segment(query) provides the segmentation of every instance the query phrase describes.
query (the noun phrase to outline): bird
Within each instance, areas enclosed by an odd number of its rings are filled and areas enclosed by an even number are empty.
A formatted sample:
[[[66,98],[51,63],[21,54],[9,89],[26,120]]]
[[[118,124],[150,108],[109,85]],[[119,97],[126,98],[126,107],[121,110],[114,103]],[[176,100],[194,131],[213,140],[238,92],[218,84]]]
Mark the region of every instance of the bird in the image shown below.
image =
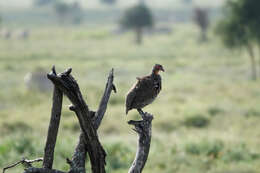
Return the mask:
[[[160,92],[162,88],[161,77],[159,73],[161,71],[165,71],[162,65],[156,63],[153,67],[151,74],[143,77],[136,77],[137,81],[128,92],[126,96],[126,100],[125,104],[126,108],[126,116],[130,110],[135,109],[141,114],[143,114],[142,108],[152,103],[156,98]]]

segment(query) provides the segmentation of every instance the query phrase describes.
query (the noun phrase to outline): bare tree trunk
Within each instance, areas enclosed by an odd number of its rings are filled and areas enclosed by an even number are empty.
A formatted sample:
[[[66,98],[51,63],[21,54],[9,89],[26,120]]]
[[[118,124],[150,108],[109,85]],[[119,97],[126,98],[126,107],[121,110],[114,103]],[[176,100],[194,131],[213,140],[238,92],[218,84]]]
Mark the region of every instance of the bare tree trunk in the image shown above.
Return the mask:
[[[248,51],[251,63],[252,76],[252,80],[256,80],[257,78],[257,77],[256,62],[254,53],[253,48],[251,44],[248,44]]]
[[[142,44],[142,39],[143,35],[142,28],[141,27],[137,27],[135,30],[136,36],[136,42],[138,45]]]
[[[129,170],[128,173],[141,173],[146,163],[149,153],[151,139],[152,131],[152,123],[153,117],[151,114],[147,113],[143,113],[139,112],[142,117],[143,120],[139,121],[135,121],[131,120],[127,123],[134,126],[136,128],[132,129],[137,132],[139,137],[137,148],[137,152],[135,158],[135,159],[132,164],[132,165]]]
[[[59,90],[55,85],[53,93],[53,103],[51,117],[48,132],[45,148],[44,153],[43,168],[53,169],[52,168],[54,156],[54,151],[57,137],[60,120],[62,105],[63,94],[62,94],[61,90]]]

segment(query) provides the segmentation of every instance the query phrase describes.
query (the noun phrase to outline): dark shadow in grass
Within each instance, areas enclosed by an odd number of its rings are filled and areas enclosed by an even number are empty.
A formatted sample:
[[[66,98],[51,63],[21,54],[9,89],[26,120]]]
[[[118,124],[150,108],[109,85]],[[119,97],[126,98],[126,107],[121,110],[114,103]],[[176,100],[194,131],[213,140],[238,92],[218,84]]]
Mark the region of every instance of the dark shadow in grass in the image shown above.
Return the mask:
[[[217,106],[213,106],[209,108],[208,107],[208,112],[210,116],[214,116],[224,113],[224,110],[221,108]]]
[[[184,124],[187,128],[188,127],[203,128],[208,126],[210,122],[210,120],[206,117],[202,115],[198,114],[190,117],[188,117],[184,120]]]

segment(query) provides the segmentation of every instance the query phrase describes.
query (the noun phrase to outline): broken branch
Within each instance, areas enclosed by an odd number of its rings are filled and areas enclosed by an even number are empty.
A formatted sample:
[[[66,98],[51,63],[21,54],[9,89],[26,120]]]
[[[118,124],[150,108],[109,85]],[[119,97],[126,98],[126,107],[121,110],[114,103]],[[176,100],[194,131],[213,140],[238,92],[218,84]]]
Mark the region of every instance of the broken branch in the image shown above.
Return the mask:
[[[137,148],[137,152],[134,160],[131,167],[130,168],[128,173],[141,173],[146,163],[149,153],[151,140],[152,128],[152,123],[153,117],[151,114],[147,113],[139,112],[144,120],[138,121],[131,120],[127,123],[134,126],[133,130],[138,134],[139,138]]]
[[[3,173],[5,173],[6,170],[10,168],[12,168],[20,164],[22,164],[26,166],[27,167],[31,167],[32,165],[31,164],[35,162],[38,162],[43,161],[43,158],[39,158],[32,160],[28,160],[24,158],[23,159],[19,161],[4,168],[3,169]]]

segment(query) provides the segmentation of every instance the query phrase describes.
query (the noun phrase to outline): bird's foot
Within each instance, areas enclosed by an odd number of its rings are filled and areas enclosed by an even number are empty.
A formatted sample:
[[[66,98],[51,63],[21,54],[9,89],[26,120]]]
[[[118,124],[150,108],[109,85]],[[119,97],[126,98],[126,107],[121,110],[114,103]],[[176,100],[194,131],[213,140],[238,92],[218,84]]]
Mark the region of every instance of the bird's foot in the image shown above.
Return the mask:
[[[143,110],[141,109],[137,109],[137,110],[141,116],[143,120],[152,120],[153,119],[153,115],[147,112],[143,112]]]
[[[142,109],[138,108],[140,109],[137,109],[137,110],[142,117],[144,114],[145,114]]]

